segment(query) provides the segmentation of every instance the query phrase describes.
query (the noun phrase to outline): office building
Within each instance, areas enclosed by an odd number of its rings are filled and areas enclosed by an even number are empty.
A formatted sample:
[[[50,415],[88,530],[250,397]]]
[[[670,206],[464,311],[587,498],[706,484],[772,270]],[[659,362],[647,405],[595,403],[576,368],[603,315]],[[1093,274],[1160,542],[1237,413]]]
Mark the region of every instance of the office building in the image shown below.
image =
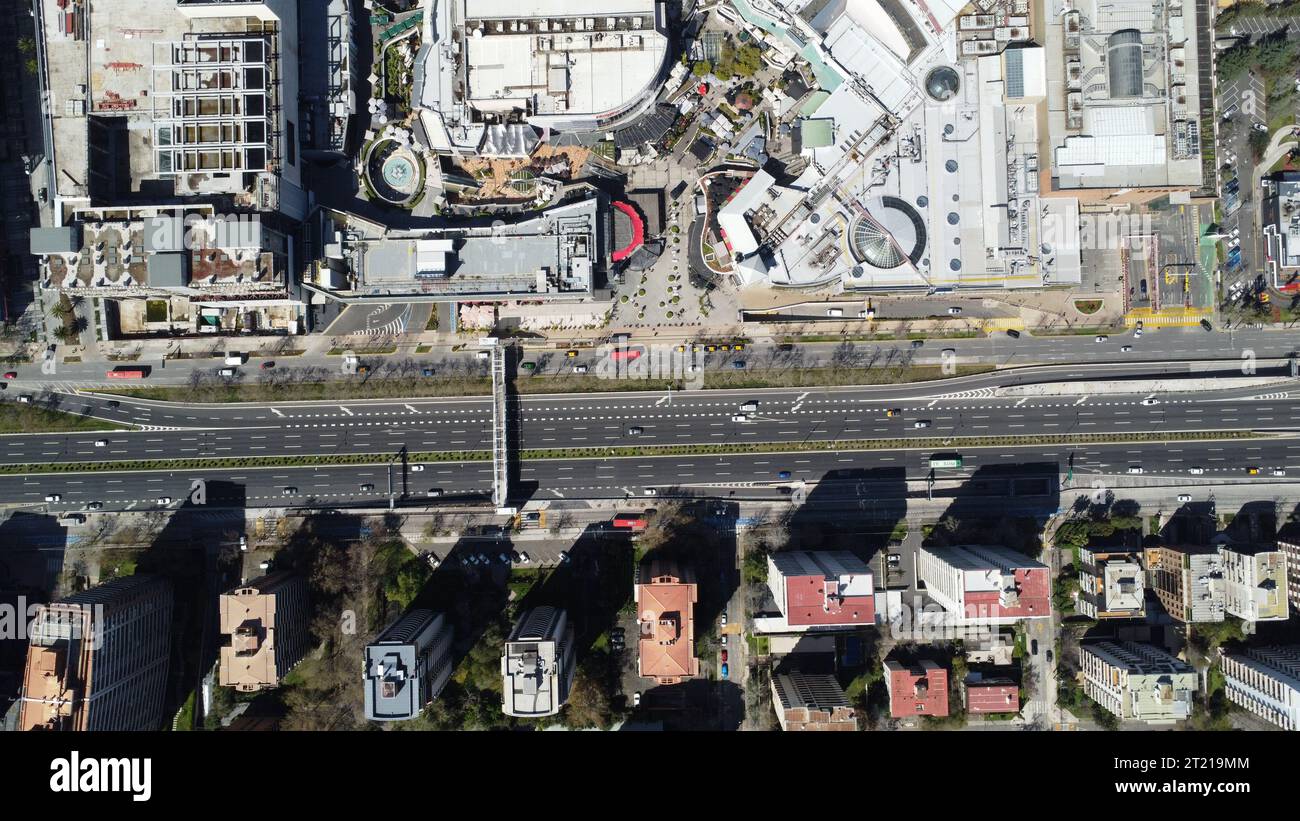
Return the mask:
[[[568,697],[576,667],[574,629],[565,610],[544,605],[523,613],[504,646],[501,664],[503,680],[503,711],[509,715],[521,717],[537,717],[558,714]]]
[[[781,729],[785,731],[854,731],[858,729],[856,713],[833,675],[813,674],[793,671],[773,674],[771,681],[773,703]]]
[[[376,640],[365,648],[364,666],[364,716],[370,721],[395,721],[415,718],[442,690],[452,673],[452,652],[453,630],[443,614],[416,608],[408,612],[384,630]]]
[[[768,585],[781,615],[781,619],[767,620],[768,632],[793,632],[813,630],[830,630],[873,625],[875,621],[875,605],[873,576],[867,562],[847,551],[784,551],[768,555]]]
[[[220,651],[219,685],[234,687],[242,693],[277,687],[282,679],[301,659],[307,650],[309,639],[308,583],[304,577],[286,572],[278,572],[261,577],[221,595],[219,599],[220,631],[223,641]]]
[[[692,570],[679,562],[652,556],[641,563],[634,591],[638,626],[638,674],[663,685],[680,683],[698,675],[699,663],[694,651],[694,606],[698,599],[698,588]]]
[[[1266,255],[1266,264],[1271,273],[1274,287],[1283,287],[1300,268],[1300,171],[1283,171],[1267,177],[1263,182],[1262,215],[1263,236]]]
[[[928,595],[953,615],[957,623],[1011,624],[1024,619],[1051,617],[1051,578],[1046,566],[1018,552],[1002,546],[955,546],[951,547],[923,547],[918,554],[917,573]]]
[[[1217,549],[1209,547],[1158,546],[1145,549],[1147,582],[1169,616],[1186,623],[1221,622],[1225,613],[1225,593],[1224,562]]]
[[[1290,572],[1290,560],[1281,545],[1269,546],[1238,544],[1224,544],[1218,549],[1223,563],[1226,612],[1247,621],[1286,621],[1290,615],[1290,604],[1288,600],[1288,576]]]
[[[1285,590],[1290,606],[1300,609],[1300,543],[1278,540],[1276,547],[1284,555],[1286,564],[1286,579]]]
[[[39,606],[32,623],[17,727],[23,730],[124,731],[158,730],[163,726],[172,638],[173,589],[169,581],[159,576],[135,575],[114,579],[54,603]]]
[[[1076,607],[1080,614],[1095,619],[1118,619],[1141,618],[1145,615],[1145,573],[1140,562],[1141,552],[1118,549],[1084,547],[1079,549],[1079,593]]]
[[[1194,695],[1198,692],[1199,678],[1192,666],[1154,646],[1126,641],[1097,641],[1085,643],[1080,647],[1080,665],[1084,678],[1084,693],[1121,720],[1141,721],[1150,724],[1169,724],[1188,718],[1191,713]]]
[[[884,664],[885,670],[885,681],[890,700],[891,716],[902,719],[917,716],[945,717],[949,714],[948,693],[949,670],[928,659],[910,665],[893,659],[887,659]]]
[[[1294,731],[1300,729],[1300,646],[1281,647],[1261,647],[1222,653],[1220,660],[1220,667],[1225,679],[1225,693],[1232,703],[1285,730]]]

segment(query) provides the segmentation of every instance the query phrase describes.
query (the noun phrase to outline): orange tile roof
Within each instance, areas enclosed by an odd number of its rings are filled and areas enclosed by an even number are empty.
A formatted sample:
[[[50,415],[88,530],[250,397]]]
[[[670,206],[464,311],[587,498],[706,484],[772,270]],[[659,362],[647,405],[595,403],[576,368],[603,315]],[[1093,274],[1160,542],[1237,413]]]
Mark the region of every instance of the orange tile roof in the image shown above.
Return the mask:
[[[641,676],[655,679],[662,684],[671,684],[698,675],[698,661],[694,653],[694,631],[693,606],[697,599],[697,584],[684,583],[671,576],[657,576],[651,583],[638,585],[638,621],[640,628],[639,653],[639,672]]]

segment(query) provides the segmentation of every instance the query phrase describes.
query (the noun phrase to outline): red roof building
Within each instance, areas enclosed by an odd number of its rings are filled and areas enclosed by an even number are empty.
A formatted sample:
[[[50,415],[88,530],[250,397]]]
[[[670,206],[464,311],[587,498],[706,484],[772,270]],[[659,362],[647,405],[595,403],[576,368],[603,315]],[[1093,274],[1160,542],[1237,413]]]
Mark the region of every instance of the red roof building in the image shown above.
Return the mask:
[[[949,715],[948,694],[948,671],[931,660],[923,660],[910,667],[896,660],[885,660],[885,666],[887,690],[890,698],[891,714],[894,718],[921,716],[945,717]]]
[[[1049,568],[1021,553],[1002,546],[954,546],[922,548],[918,557],[917,575],[925,584],[926,592],[960,623],[1009,624],[1028,618],[1049,618],[1051,613],[1051,584]]]
[[[787,551],[768,555],[768,583],[778,607],[787,623],[786,628],[793,631],[826,628],[849,627],[875,624],[875,608],[873,576],[866,562],[847,551]]]
[[[1019,687],[1008,678],[983,678],[977,674],[972,674],[966,681],[966,708],[968,713],[977,714],[1016,713],[1020,712]]]
[[[638,649],[638,673],[643,677],[655,679],[658,684],[676,684],[699,674],[699,663],[694,653],[693,608],[698,598],[698,586],[689,570],[665,559],[653,559],[643,563],[638,569],[638,581],[634,589],[634,597],[637,605],[639,634]]]

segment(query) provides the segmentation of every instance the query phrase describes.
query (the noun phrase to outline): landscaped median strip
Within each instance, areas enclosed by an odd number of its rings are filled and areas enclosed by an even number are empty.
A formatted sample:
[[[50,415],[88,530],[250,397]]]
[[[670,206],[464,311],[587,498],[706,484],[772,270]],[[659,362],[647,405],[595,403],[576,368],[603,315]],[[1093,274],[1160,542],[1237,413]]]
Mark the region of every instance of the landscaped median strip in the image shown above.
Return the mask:
[[[1201,432],[1091,434],[1079,435],[1004,436],[900,439],[806,441],[786,443],[751,443],[732,445],[693,445],[527,449],[517,455],[524,460],[551,460],[786,453],[892,451],[958,451],[963,448],[1026,447],[1060,445],[1094,445],[1157,442],[1162,443],[1261,439],[1269,436],[1251,431],[1205,431]],[[0,474],[45,474],[95,472],[178,471],[349,466],[384,466],[392,460],[376,459],[372,453],[327,456],[269,457],[191,458],[111,462],[28,464],[0,465]],[[488,462],[492,459],[490,451],[439,451],[407,454],[407,464]]]

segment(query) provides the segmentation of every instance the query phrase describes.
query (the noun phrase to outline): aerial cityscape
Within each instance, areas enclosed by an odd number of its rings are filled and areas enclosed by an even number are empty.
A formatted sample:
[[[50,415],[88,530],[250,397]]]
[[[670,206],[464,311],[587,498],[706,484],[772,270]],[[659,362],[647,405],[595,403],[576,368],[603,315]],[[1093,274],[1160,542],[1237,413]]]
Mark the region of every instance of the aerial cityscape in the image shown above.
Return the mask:
[[[1039,731],[1296,731],[1300,718],[1300,0],[5,0],[0,30],[0,729],[7,731]]]

